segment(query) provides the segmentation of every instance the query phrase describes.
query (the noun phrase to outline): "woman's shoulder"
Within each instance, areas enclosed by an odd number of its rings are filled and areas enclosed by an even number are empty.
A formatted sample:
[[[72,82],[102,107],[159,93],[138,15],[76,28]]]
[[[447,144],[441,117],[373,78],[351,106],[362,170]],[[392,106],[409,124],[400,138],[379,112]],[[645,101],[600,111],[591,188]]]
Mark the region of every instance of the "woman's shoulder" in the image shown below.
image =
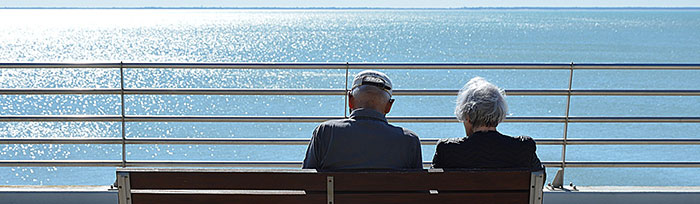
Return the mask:
[[[512,137],[519,141],[524,142],[534,142],[534,139],[529,136],[514,136],[516,137]]]
[[[437,144],[438,146],[445,145],[454,145],[463,143],[465,141],[465,137],[457,137],[453,138],[445,138],[439,139]]]
[[[528,149],[531,151],[535,151],[536,149],[536,144],[533,138],[529,136],[511,136],[503,135],[508,138],[509,138],[511,142],[508,142],[519,147]]]
[[[534,139],[532,137],[523,135],[519,136],[511,136],[499,133],[501,136],[509,138],[515,141],[527,143],[534,143]]]

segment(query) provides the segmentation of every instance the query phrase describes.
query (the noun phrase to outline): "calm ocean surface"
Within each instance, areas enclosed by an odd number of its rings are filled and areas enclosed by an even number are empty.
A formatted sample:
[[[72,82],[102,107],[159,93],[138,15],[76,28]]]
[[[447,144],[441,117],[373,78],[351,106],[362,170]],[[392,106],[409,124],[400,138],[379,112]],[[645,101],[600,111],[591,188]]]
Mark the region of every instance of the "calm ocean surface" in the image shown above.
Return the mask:
[[[6,10],[0,9],[0,62],[397,62],[531,62],[700,63],[700,10],[84,10]],[[158,95],[134,96],[126,95],[126,115],[233,115],[266,116],[342,116],[344,112],[343,96],[172,96]],[[134,69],[125,71],[125,87],[130,88],[323,88],[344,89],[346,70],[212,70]],[[482,76],[505,89],[567,89],[569,71],[549,70],[384,70],[392,79],[397,89],[458,89],[472,77]],[[126,123],[127,138],[309,138],[316,123],[137,123]],[[172,145],[127,145],[127,160],[182,160],[301,161],[307,146]],[[700,97],[655,96],[651,97],[619,96],[610,97],[576,96],[572,98],[571,116],[700,116]],[[0,95],[0,115],[120,115],[120,97],[116,95]],[[699,89],[700,71],[619,71],[581,70],[574,73],[573,89]],[[0,69],[0,88],[119,88],[119,69]],[[696,168],[567,168],[565,181],[580,185],[700,185],[700,170]],[[700,145],[604,145],[567,146],[567,161],[700,161]],[[0,167],[0,185],[107,185],[114,182],[114,167]],[[699,138],[700,123],[644,123],[574,123],[569,126],[569,138]],[[0,137],[7,138],[121,138],[121,123],[101,122],[0,122]],[[121,145],[0,145],[0,160],[121,160]],[[452,116],[455,97],[396,96],[396,104],[389,116]],[[554,96],[508,96],[511,116],[565,116],[566,97]],[[564,125],[559,123],[503,123],[498,129],[505,134],[531,136],[535,138],[562,138]],[[463,127],[457,123],[398,123],[416,132],[423,138],[464,137]],[[561,161],[561,146],[538,145],[538,154],[543,161]],[[431,161],[435,146],[423,146],[423,160]],[[550,182],[556,168],[548,168]]]

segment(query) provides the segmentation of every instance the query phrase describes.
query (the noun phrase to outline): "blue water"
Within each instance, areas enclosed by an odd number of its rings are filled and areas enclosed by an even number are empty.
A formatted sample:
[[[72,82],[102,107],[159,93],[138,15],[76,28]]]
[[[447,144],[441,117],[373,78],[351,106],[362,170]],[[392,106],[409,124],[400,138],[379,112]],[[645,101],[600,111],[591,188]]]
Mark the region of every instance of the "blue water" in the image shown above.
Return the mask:
[[[700,63],[700,12],[696,10],[0,10],[0,62],[386,62],[611,62]],[[345,112],[343,96],[200,96],[127,95],[125,99],[126,115],[342,116]],[[344,89],[346,70],[234,70],[126,69],[125,86],[129,88],[323,88]],[[473,76],[482,76],[505,89],[564,89],[568,87],[568,70],[383,70],[391,77],[397,89],[458,89]],[[259,138],[308,138],[316,123],[126,123],[126,137]],[[127,145],[127,160],[231,160],[298,161],[303,159],[306,146],[180,145]],[[621,96],[614,97],[576,96],[572,98],[571,116],[700,116],[700,97],[655,96],[651,97]],[[120,115],[121,99],[116,95],[0,95],[0,115]],[[699,89],[700,71],[618,71],[580,70],[574,73],[573,89]],[[0,69],[0,88],[119,88],[119,69]],[[700,185],[697,168],[567,168],[565,181],[581,185]],[[567,161],[700,161],[700,146],[684,145],[623,146],[619,145],[595,146],[568,146]],[[114,182],[114,167],[0,167],[0,185],[106,185]],[[700,124],[646,123],[574,123],[569,126],[569,138],[699,138]],[[2,122],[0,126],[0,138],[45,138],[68,137],[93,138],[121,138],[121,122]],[[121,145],[4,145],[0,146],[0,160],[121,160]],[[396,96],[395,107],[388,116],[452,116],[454,97]],[[509,96],[510,116],[561,116],[565,114],[566,96]],[[498,127],[501,132],[512,135],[527,135],[537,138],[562,138],[564,125],[559,123],[504,123]],[[441,138],[464,136],[461,124],[407,123],[400,125],[413,130],[423,138]],[[538,145],[538,155],[545,161],[561,161],[561,146]],[[431,161],[435,146],[423,146],[423,160]],[[554,167],[547,172],[554,176]]]

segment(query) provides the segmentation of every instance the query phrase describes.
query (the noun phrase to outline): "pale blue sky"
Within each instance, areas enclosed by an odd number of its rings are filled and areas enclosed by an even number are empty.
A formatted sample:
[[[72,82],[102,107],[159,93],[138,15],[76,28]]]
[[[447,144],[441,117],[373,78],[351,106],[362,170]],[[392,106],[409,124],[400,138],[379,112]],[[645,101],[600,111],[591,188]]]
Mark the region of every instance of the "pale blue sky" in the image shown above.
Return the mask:
[[[468,7],[700,7],[700,0],[580,0],[576,1],[570,0],[0,0],[0,7],[143,7],[147,6],[170,7],[197,7],[201,6],[210,7],[320,7],[387,7],[410,8],[420,7],[425,8]]]

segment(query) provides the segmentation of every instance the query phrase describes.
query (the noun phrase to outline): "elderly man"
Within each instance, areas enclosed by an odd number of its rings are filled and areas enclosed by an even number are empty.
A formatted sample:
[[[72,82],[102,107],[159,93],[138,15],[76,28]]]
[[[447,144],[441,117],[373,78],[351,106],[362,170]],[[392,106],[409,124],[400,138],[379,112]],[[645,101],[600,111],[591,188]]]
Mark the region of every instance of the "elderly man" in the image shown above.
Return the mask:
[[[349,98],[349,106],[352,111],[348,119],[334,120],[323,122],[314,130],[303,164],[303,168],[323,170],[350,170],[373,169],[422,169],[421,149],[420,142],[416,134],[410,130],[388,124],[385,115],[390,111],[394,101],[391,97],[392,91],[392,84],[389,78],[384,73],[368,70],[359,73],[354,77],[352,89],[348,94]]]
[[[455,113],[457,119],[463,123],[466,133],[466,137],[448,139],[439,141],[433,160],[433,167],[438,168],[530,168],[534,170],[544,168],[535,152],[536,146],[532,138],[525,136],[512,137],[499,133],[496,128],[506,116],[507,108],[504,91],[480,77],[474,77],[459,91]]]

